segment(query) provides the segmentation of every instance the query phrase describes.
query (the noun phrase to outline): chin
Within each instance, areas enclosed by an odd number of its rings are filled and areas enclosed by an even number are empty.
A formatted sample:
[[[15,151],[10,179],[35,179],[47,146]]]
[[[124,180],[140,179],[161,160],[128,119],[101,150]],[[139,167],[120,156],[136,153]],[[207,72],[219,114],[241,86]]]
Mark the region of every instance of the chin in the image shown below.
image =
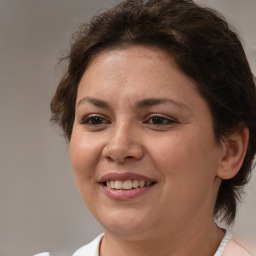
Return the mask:
[[[100,224],[103,226],[104,230],[113,234],[120,236],[126,236],[126,237],[139,235],[142,234],[148,230],[149,230],[152,225],[152,221],[149,220],[149,214],[144,213],[138,213],[138,211],[134,210],[135,211],[129,210],[130,211],[124,210],[112,210],[111,215],[109,211],[108,214],[100,214],[94,215]]]

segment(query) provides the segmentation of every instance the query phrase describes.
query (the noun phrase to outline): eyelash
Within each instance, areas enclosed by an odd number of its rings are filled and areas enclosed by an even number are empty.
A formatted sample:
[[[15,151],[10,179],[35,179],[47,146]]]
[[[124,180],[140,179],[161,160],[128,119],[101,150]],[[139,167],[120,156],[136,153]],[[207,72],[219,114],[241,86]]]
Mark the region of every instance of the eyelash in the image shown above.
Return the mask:
[[[160,114],[154,114],[152,115],[147,119],[146,120],[144,123],[149,123],[153,125],[163,126],[167,126],[177,122],[176,120],[172,118],[168,118]],[[157,122],[161,121],[161,123],[152,123],[155,121]]]
[[[142,123],[147,124],[159,126],[166,126],[171,125],[178,122],[176,120],[172,118],[168,118],[160,114],[154,114],[152,115],[151,115]],[[98,126],[112,123],[104,117],[100,115],[96,114],[92,114],[87,116],[86,117],[86,118],[81,121],[80,124],[92,126]],[[154,123],[155,122],[157,123]]]
[[[87,125],[96,126],[104,124],[108,124],[111,122],[106,119],[106,118],[101,116],[97,114],[93,114],[86,116],[86,118],[81,121],[81,124]],[[102,123],[102,121],[104,122],[105,120],[105,123]],[[101,121],[100,123],[98,122]],[[95,123],[92,122],[97,122]]]

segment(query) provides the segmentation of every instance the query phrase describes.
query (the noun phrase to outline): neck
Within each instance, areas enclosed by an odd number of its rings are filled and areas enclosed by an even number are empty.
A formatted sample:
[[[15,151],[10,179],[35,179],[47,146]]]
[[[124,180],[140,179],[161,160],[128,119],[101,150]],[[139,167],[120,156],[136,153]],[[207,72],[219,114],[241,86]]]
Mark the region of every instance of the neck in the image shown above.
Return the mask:
[[[145,236],[139,235],[134,235],[130,237],[110,234],[112,233],[105,231],[105,235],[100,248],[100,256],[105,256],[109,255],[114,256],[145,256],[143,255],[152,256],[165,256],[169,255],[176,256],[194,255],[201,256],[212,256],[216,251],[224,235],[224,231],[221,230],[213,221],[207,225],[201,222],[192,227],[181,228],[175,232],[168,230],[165,226],[164,232],[154,231],[154,234]]]

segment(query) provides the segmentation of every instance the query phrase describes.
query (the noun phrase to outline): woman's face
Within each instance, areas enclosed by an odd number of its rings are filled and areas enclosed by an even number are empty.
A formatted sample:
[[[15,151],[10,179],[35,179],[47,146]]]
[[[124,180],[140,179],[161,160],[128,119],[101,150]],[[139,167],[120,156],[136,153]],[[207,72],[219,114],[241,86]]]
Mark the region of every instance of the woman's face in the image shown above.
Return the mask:
[[[180,229],[192,221],[212,221],[214,204],[219,186],[219,179],[215,177],[222,158],[222,149],[216,145],[213,129],[212,117],[206,102],[199,94],[194,83],[178,69],[173,59],[158,48],[138,46],[134,46],[125,49],[111,50],[101,53],[95,57],[87,68],[78,86],[75,118],[70,146],[72,165],[78,188],[84,201],[92,213],[108,232],[118,235],[133,235],[157,234],[167,228],[171,230]]]

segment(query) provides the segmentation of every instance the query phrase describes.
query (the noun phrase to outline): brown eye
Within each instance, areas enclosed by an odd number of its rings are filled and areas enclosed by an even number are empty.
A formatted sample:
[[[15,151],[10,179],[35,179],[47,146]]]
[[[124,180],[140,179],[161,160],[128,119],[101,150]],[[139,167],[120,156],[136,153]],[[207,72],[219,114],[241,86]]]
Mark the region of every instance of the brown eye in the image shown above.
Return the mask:
[[[175,120],[168,118],[158,115],[153,115],[155,116],[150,117],[147,122],[150,124],[157,125],[167,125],[171,124],[175,122]]]
[[[104,118],[100,116],[94,115],[90,115],[86,117],[81,123],[87,125],[98,125],[111,123],[109,121]]]

